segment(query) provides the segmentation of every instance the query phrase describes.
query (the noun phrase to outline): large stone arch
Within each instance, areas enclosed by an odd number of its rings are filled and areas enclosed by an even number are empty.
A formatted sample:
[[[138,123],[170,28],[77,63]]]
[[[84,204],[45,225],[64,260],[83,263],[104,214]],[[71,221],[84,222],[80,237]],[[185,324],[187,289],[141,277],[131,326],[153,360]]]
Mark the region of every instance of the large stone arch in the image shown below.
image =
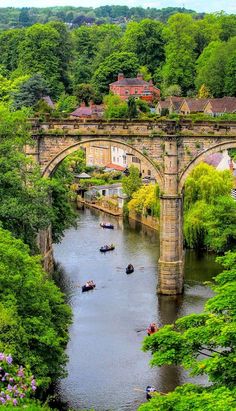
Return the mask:
[[[204,150],[189,163],[183,172],[180,176],[179,183],[179,192],[181,193],[183,189],[186,179],[193,169],[207,156],[218,152],[221,151],[232,148],[236,148],[236,142],[235,140],[233,141],[226,141],[221,143],[217,143],[217,144],[211,147]]]
[[[125,146],[126,151],[141,159],[152,171],[155,178],[161,190],[163,189],[164,185],[163,177],[152,160],[147,156],[141,152],[137,149],[124,142],[119,141],[110,139],[98,139],[100,138],[94,139],[90,139],[82,140],[70,146],[63,150],[59,153],[47,164],[42,173],[44,177],[50,177],[61,162],[70,154],[78,150],[80,146],[86,146],[86,144],[97,142],[107,142],[116,146],[116,147],[123,148],[123,150]]]

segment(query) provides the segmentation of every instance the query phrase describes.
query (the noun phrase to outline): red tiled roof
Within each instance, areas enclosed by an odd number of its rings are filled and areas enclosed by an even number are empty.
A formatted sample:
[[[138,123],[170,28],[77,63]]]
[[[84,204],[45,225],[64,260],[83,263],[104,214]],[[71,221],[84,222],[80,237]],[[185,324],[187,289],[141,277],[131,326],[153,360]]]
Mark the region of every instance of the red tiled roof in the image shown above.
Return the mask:
[[[208,101],[208,99],[193,99],[187,98],[185,99],[184,99],[183,103],[186,102],[189,108],[190,112],[203,112],[206,105]]]
[[[159,105],[161,109],[168,108],[169,108],[170,104],[170,100],[168,99],[164,100],[160,100],[158,103],[158,105]]]
[[[92,115],[92,111],[91,107],[79,107],[69,115],[79,117],[86,116],[90,116]]]
[[[104,105],[92,105],[89,107],[87,107],[82,105],[70,114],[71,116],[80,117],[97,116],[101,116],[104,110]]]
[[[106,168],[110,168],[118,171],[124,171],[125,169],[125,167],[122,167],[122,166],[111,163],[110,163],[106,165]]]
[[[110,85],[123,86],[141,86],[145,85],[146,86],[150,86],[150,84],[142,79],[134,78],[123,78],[123,79],[115,81],[116,82],[110,83]]]
[[[219,113],[232,113],[236,111],[236,97],[222,97],[224,98],[209,99],[208,101],[210,102],[212,110],[212,112]]]

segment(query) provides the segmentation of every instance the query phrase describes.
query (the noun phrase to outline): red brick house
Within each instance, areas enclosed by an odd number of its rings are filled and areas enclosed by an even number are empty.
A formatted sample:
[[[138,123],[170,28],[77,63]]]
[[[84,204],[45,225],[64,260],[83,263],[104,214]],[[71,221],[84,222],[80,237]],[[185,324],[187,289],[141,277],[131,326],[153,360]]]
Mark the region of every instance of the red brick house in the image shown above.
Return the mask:
[[[122,72],[118,76],[118,80],[114,82],[109,85],[110,91],[115,94],[120,96],[122,100],[128,100],[129,97],[133,97],[140,98],[148,102],[152,102],[155,99],[160,99],[160,90],[153,85],[152,80],[148,82],[143,80],[142,74],[138,74],[136,78],[126,78]]]

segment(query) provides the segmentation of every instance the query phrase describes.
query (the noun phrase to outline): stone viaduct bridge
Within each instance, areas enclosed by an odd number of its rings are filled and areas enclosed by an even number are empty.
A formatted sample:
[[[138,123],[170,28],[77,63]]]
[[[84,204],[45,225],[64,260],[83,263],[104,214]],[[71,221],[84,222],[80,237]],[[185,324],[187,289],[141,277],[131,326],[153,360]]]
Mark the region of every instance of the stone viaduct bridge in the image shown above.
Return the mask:
[[[183,239],[182,227],[183,223],[182,211],[183,199],[183,192],[185,181],[192,169],[208,155],[229,148],[236,147],[236,122],[209,122],[185,120],[177,122],[172,120],[155,122],[143,121],[110,121],[110,122],[90,120],[83,122],[69,119],[61,120],[54,119],[47,122],[32,121],[32,137],[35,141],[34,147],[27,147],[27,153],[33,156],[40,166],[43,176],[50,177],[63,159],[73,152],[91,142],[109,142],[113,145],[125,149],[127,153],[134,155],[149,166],[160,188],[161,215],[160,220],[160,247],[159,270],[158,292],[162,294],[171,295],[182,293],[184,280],[183,272],[184,264]]]

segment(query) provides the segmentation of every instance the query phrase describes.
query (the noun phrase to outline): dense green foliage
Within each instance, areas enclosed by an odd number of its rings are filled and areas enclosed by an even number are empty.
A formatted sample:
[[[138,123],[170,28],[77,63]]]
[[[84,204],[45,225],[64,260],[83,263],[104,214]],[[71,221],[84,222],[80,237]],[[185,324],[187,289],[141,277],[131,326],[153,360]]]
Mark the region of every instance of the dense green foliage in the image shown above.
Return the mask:
[[[52,280],[48,279],[42,269],[39,257],[33,257],[29,255],[29,248],[21,240],[17,240],[7,231],[0,228],[0,294],[1,298],[0,311],[0,351],[10,352],[18,364],[29,367],[37,379],[39,385],[46,387],[52,381],[63,374],[63,366],[67,358],[64,351],[68,338],[67,332],[70,321],[70,308],[65,305],[63,296]]]
[[[156,21],[157,15],[150,9],[135,8],[134,12],[140,13],[140,17],[125,23],[122,27],[115,21],[111,24],[112,19],[119,18],[119,13],[130,12],[126,6],[107,6],[93,10],[88,8],[85,13],[98,13],[100,19],[104,11],[106,16],[103,24],[80,24],[71,27],[66,24],[75,10],[70,8],[42,9],[43,19],[33,19],[34,24],[29,20],[39,9],[22,9],[20,27],[0,32],[0,52],[1,56],[0,73],[1,77],[0,98],[10,101],[16,107],[21,107],[18,101],[23,91],[26,95],[19,100],[27,103],[27,91],[32,81],[40,75],[44,84],[44,90],[39,95],[46,94],[59,101],[59,111],[67,113],[76,103],[84,100],[87,105],[91,99],[99,103],[108,92],[110,83],[116,80],[119,72],[123,71],[127,77],[134,77],[140,71],[148,82],[152,78],[156,86],[161,88],[163,95],[175,93],[186,95],[206,95],[202,91],[203,84],[209,96],[218,97],[225,95],[236,96],[235,73],[236,67],[235,58],[236,20],[235,15],[215,14],[197,15],[193,13],[183,13],[182,8],[176,15],[170,9],[170,18],[165,22]],[[17,9],[6,9],[10,13],[16,13]],[[44,15],[50,13],[48,20]],[[117,16],[110,19],[111,15]]]
[[[154,217],[160,217],[160,209],[159,190],[159,186],[150,184],[151,185],[144,185],[140,187],[137,191],[132,194],[132,199],[129,201],[128,206],[129,211],[132,212],[132,211],[140,215],[146,216],[150,215]]]
[[[184,234],[186,245],[192,248],[207,248],[217,252],[221,252],[230,249],[236,241],[236,204],[229,192],[233,187],[233,178],[231,174],[228,170],[219,172],[215,168],[204,163],[201,163],[192,171],[185,184],[184,205]]]
[[[41,178],[39,168],[30,158],[25,156],[24,151],[25,144],[32,144],[29,134],[29,126],[26,121],[27,112],[21,111],[11,112],[4,106],[0,106],[0,195],[1,199],[0,208],[0,220],[2,227],[11,231],[16,237],[21,239],[30,246],[32,252],[37,252],[36,241],[37,232],[41,229],[45,229],[52,223],[54,239],[58,241],[63,234],[64,229],[71,225],[74,217],[74,214],[69,203],[69,195],[66,184],[58,179],[47,180]]]
[[[236,408],[236,396],[235,387],[236,377],[235,366],[236,356],[235,352],[236,346],[236,253],[228,252],[225,256],[216,258],[223,265],[224,271],[215,278],[215,283],[211,285],[216,295],[206,303],[203,313],[192,314],[177,320],[174,325],[166,325],[150,337],[145,337],[143,349],[152,353],[151,366],[179,365],[190,371],[191,375],[206,375],[211,383],[209,387],[196,386],[189,384],[179,387],[172,393],[165,395],[158,394],[148,403],[140,407],[140,411],[163,410],[183,411],[187,409],[202,410],[222,410],[229,411]]]
[[[134,193],[141,187],[142,183],[140,175],[140,172],[138,168],[132,165],[129,168],[129,175],[122,178],[122,185],[123,191],[127,196],[129,201],[131,198],[133,193]]]

